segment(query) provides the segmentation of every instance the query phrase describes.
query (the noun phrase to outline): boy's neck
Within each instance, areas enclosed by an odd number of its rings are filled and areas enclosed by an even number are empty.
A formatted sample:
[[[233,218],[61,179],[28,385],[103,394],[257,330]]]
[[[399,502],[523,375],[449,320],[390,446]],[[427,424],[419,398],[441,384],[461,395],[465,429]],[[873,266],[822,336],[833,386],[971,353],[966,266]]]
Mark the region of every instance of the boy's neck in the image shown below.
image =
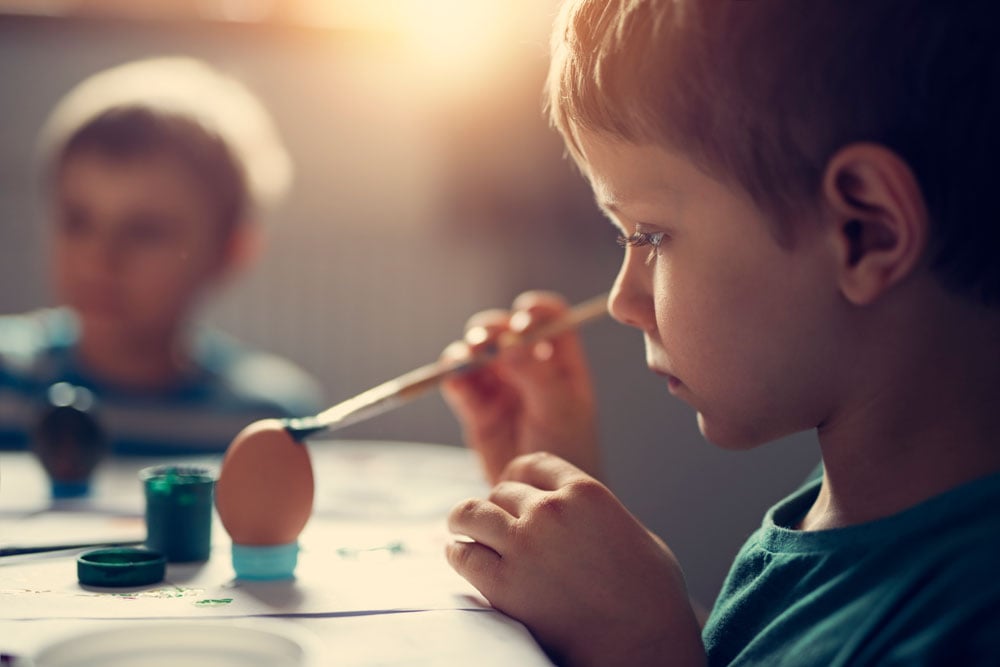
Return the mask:
[[[891,349],[869,350],[866,357],[852,360],[859,372],[845,393],[851,397],[835,415],[818,429],[825,470],[820,495],[799,526],[807,531],[846,526],[890,516],[969,481],[1000,471],[1000,440],[995,423],[1000,397],[1000,313],[942,300],[943,306],[913,310],[924,316],[898,326],[899,335],[871,337],[892,342]]]
[[[96,340],[84,332],[77,347],[77,359],[86,371],[101,381],[121,388],[145,391],[163,389],[175,385],[188,371],[192,363],[188,341],[182,333],[178,332],[160,337],[121,337]]]

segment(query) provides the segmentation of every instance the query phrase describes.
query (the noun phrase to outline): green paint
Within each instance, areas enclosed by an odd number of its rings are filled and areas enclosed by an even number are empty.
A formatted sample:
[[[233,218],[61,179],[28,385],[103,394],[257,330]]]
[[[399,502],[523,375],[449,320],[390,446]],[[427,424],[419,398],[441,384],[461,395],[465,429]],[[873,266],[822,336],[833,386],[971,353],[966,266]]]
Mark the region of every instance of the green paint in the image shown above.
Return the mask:
[[[391,555],[395,555],[405,553],[406,549],[403,543],[399,541],[393,541],[384,545],[365,548],[356,548],[342,547],[337,549],[338,556],[349,558],[360,557],[364,555],[381,552],[385,552]]]
[[[160,588],[141,591],[113,592],[99,593],[95,596],[108,596],[131,600],[142,598],[151,599],[164,599],[188,597],[199,595],[204,593],[204,589],[186,588],[175,586],[172,588]]]
[[[230,604],[234,600],[231,598],[222,598],[220,599],[207,599],[196,601],[195,604],[201,606],[221,606]]]
[[[140,477],[144,482],[146,502],[147,545],[150,549],[163,553],[168,562],[194,562],[207,560],[210,553],[214,478],[207,468],[179,466],[155,466],[141,470]]]

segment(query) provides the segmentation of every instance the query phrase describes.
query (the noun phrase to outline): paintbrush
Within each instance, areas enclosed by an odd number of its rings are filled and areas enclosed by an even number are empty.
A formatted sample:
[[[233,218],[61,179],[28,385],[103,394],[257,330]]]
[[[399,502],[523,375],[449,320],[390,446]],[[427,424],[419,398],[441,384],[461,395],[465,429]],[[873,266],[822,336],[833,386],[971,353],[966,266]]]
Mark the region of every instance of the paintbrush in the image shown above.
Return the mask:
[[[508,331],[500,337],[497,343],[467,359],[459,360],[442,359],[425,365],[379,385],[311,417],[280,420],[284,428],[294,439],[301,440],[316,433],[332,431],[373,417],[405,404],[435,388],[445,379],[481,366],[493,359],[504,350],[537,343],[607,315],[607,294],[602,294],[573,306],[562,316],[523,334]]]
[[[144,540],[139,541],[134,541],[102,542],[53,544],[34,546],[13,546],[0,548],[0,557],[14,556],[36,554],[58,551],[69,550],[73,550],[85,548],[100,548],[115,547],[138,546],[144,544]]]

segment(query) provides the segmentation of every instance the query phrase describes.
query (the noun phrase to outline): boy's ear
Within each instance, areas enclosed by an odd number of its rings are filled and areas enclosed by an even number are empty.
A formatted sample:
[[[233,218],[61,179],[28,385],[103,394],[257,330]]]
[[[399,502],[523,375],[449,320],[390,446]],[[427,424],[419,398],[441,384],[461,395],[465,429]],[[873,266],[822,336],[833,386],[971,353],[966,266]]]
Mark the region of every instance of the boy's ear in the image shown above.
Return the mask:
[[[922,193],[915,176],[905,161],[892,151],[878,144],[860,143],[845,146],[828,161],[823,180],[823,196],[833,215],[833,239],[839,267],[839,282],[841,291],[850,302],[860,305],[872,303],[891,287],[910,274],[923,255],[929,236],[929,219]]]

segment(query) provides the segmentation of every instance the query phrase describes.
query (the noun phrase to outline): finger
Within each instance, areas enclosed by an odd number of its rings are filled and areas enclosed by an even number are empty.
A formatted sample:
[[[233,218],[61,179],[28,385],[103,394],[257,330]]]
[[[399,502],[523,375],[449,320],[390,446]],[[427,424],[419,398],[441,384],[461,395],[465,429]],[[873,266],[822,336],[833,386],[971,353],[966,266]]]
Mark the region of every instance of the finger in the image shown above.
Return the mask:
[[[484,544],[501,555],[514,521],[513,517],[494,503],[481,499],[468,499],[455,506],[449,514],[447,523],[450,531],[455,534],[468,536],[477,542]]]
[[[457,362],[467,361],[484,347],[495,346],[497,337],[507,330],[509,326],[509,312],[497,309],[478,312],[470,317],[466,324],[462,339],[450,343],[444,350],[440,356],[442,360]]]
[[[528,332],[535,330],[556,319],[567,316],[571,307],[561,295],[551,292],[534,291],[524,293],[515,299],[510,317],[510,328],[515,331],[523,331]],[[575,335],[564,338],[568,343],[576,340]],[[551,338],[556,341],[563,340],[564,334]],[[568,331],[574,332],[575,328]]]
[[[474,355],[495,349],[500,336],[504,334],[509,328],[510,312],[494,309],[474,314],[467,322],[463,340],[469,347],[470,353]]]
[[[493,599],[499,586],[500,575],[503,562],[499,554],[480,543],[455,540],[446,545],[445,552],[447,561],[458,573],[466,579],[489,600]]]
[[[508,328],[515,334],[529,334],[541,328],[551,322],[567,315],[570,307],[562,296],[549,292],[534,291],[523,293],[516,298],[513,304],[512,310],[508,318]],[[563,336],[550,336],[546,340],[554,341]]]
[[[585,353],[578,331],[574,328],[528,346],[517,346],[510,349],[504,361],[518,370],[518,377],[522,379],[527,387],[533,386],[537,387],[556,379],[589,378],[585,358]],[[515,310],[510,317],[508,326],[511,334],[527,336],[568,313],[568,307],[560,296],[534,292],[521,295],[515,302]],[[498,336],[506,335],[502,331]]]
[[[503,309],[496,308],[494,309],[489,309],[478,312],[469,317],[465,326],[466,330],[481,326],[491,327],[494,326],[505,326],[510,316],[510,312]]]
[[[524,310],[537,307],[542,309],[558,311],[567,309],[568,305],[566,299],[560,294],[554,291],[540,290],[529,290],[518,295],[514,300],[512,305],[514,310]]]
[[[443,361],[452,362],[457,364],[468,360],[472,354],[468,344],[463,340],[458,340],[449,344],[442,352],[439,358]]]
[[[490,432],[496,428],[496,422],[509,409],[512,399],[509,387],[504,384],[493,369],[484,368],[450,377],[441,383],[440,388],[443,397],[463,426],[473,435],[479,435]]]
[[[496,405],[504,388],[495,368],[487,365],[469,369],[446,378],[441,385],[441,390],[445,399],[462,422],[470,422],[489,408]],[[442,360],[457,363],[464,363],[473,355],[469,345],[463,341],[455,341],[446,347],[441,356]]]
[[[503,480],[493,487],[489,496],[489,500],[515,518],[520,518],[524,513],[525,509],[536,503],[545,492],[533,486],[520,482],[509,480]]]
[[[501,480],[521,482],[545,491],[554,491],[572,482],[591,478],[585,472],[561,458],[546,452],[536,452],[515,458],[507,466],[501,475]]]

